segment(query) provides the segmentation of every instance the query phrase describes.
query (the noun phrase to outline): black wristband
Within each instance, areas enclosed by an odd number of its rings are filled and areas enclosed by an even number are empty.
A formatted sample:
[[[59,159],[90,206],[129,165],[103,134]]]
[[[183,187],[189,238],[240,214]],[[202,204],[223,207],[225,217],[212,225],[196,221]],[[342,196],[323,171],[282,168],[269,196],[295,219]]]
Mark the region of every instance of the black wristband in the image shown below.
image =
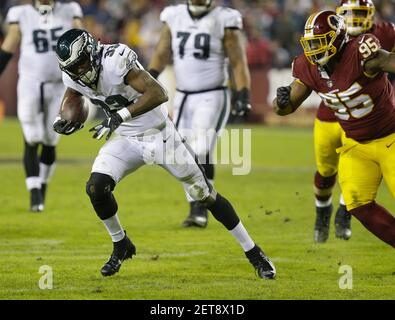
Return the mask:
[[[149,69],[148,71],[154,79],[157,79],[160,73],[156,70],[154,69]]]
[[[244,88],[236,92],[236,95],[237,99],[241,100],[242,101],[250,102],[250,90],[246,88]]]
[[[1,49],[0,50],[0,75],[3,72],[9,61],[12,58],[13,54],[5,51]]]

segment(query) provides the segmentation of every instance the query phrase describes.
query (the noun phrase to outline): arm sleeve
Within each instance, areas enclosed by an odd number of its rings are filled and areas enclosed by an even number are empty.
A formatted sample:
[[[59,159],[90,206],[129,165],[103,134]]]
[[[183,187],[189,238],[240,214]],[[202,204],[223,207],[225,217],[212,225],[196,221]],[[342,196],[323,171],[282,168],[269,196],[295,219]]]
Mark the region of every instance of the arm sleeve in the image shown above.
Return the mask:
[[[62,79],[63,83],[66,87],[70,87],[70,88],[75,90],[77,91],[74,81],[72,80],[71,79],[65,72],[62,72]]]
[[[71,14],[73,18],[81,18],[83,17],[83,13],[80,5],[76,2],[71,2],[70,4],[71,10]]]
[[[293,61],[292,66],[292,74],[296,81],[300,81],[302,83],[308,88],[313,89],[313,87],[311,86],[309,78],[307,74],[308,73],[308,69],[305,63],[309,63],[301,56],[297,56]]]
[[[6,18],[6,23],[11,24],[15,23],[19,23],[20,19],[20,16],[21,12],[20,7],[11,7],[8,12]]]
[[[113,85],[117,85],[123,83],[125,77],[132,68],[136,67],[141,68],[141,66],[137,59],[138,57],[136,53],[127,46],[123,44],[121,44],[116,50],[112,57],[111,57],[105,62],[108,63],[107,68],[110,72],[110,80]]]
[[[226,13],[224,16],[225,19],[224,24],[224,28],[238,29],[242,30],[243,28],[242,16],[241,15],[239,11],[233,9],[227,8],[226,9]]]
[[[172,16],[173,8],[174,7],[170,6],[163,9],[160,15],[160,21],[165,23],[169,24],[170,21]]]

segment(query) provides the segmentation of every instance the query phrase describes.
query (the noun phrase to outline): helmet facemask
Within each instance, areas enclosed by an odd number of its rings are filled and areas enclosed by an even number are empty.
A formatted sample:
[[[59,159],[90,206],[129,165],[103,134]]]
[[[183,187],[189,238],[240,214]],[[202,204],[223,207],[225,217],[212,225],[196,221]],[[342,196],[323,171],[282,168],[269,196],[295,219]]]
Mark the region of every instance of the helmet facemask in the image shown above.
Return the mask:
[[[305,34],[301,37],[300,42],[304,51],[304,53],[308,61],[312,64],[317,64],[321,66],[326,65],[331,58],[340,50],[342,46],[347,40],[347,35],[344,39],[340,45],[336,47],[335,43],[338,37],[342,30],[346,30],[346,26],[344,20],[339,16],[332,15],[328,17],[328,23],[333,29],[326,33],[322,34],[314,35],[312,30],[305,30]]]
[[[58,57],[60,69],[69,75],[71,79],[85,86],[91,86],[97,83],[100,69],[100,44],[95,41],[87,32],[84,32],[70,44],[70,48],[71,54],[69,58],[64,61]]]
[[[193,0],[187,0],[187,5],[190,12],[195,16],[199,16],[211,10],[212,9],[213,1],[211,0],[206,0],[202,2],[204,4],[194,5],[192,1]]]
[[[40,0],[35,0],[34,3],[34,7],[38,10],[41,15],[46,15],[51,14],[55,5],[55,1],[53,0],[46,1]]]
[[[347,33],[353,36],[357,36],[364,33],[372,28],[374,22],[375,6],[361,6],[343,5],[338,7],[336,11],[339,15],[343,16],[346,22],[347,26]]]

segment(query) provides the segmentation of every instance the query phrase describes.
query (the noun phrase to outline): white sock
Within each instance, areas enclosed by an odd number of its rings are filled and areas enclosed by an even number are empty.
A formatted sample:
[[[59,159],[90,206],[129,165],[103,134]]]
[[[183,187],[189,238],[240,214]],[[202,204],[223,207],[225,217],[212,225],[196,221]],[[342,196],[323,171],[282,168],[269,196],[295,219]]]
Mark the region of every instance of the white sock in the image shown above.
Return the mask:
[[[30,177],[26,178],[25,183],[26,181],[26,186],[29,191],[33,189],[41,189],[41,181],[40,177],[36,176],[32,177]]]
[[[56,165],[55,163],[51,165],[47,165],[41,162],[39,164],[40,168],[40,172],[39,174],[41,181],[42,184],[47,184],[50,180],[54,172]]]
[[[344,198],[342,194],[340,194],[340,196],[339,203],[344,206],[345,206]]]
[[[103,220],[102,220],[113,242],[117,242],[122,240],[125,236],[125,234],[124,230],[121,225],[117,214],[107,219]]]
[[[322,208],[323,207],[327,207],[331,205],[332,203],[332,196],[326,201],[321,201],[317,199],[316,198],[315,203],[316,207]]]
[[[230,232],[239,242],[245,252],[246,252],[252,249],[255,245],[254,241],[252,240],[247,231],[243,225],[241,221],[240,221],[234,229],[230,230]]]

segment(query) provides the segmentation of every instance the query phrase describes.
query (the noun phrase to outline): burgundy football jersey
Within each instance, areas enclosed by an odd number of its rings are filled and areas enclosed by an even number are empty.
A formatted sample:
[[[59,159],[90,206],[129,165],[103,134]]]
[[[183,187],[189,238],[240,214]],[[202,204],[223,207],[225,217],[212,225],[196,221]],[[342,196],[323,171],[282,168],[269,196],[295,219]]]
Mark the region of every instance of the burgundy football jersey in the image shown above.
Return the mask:
[[[348,137],[360,141],[372,140],[383,137],[395,132],[395,104],[392,86],[387,77],[386,73],[381,72],[373,76],[365,74],[363,66],[363,61],[371,58],[380,45],[378,39],[370,34],[364,34],[348,42],[340,53],[339,60],[333,72],[330,76],[320,67],[310,64],[303,54],[295,58],[293,65],[293,76],[301,81],[307,86],[318,93],[326,105],[333,110],[337,119]],[[371,52],[365,47],[372,48]]]
[[[378,38],[383,49],[390,52],[394,49],[395,45],[395,29],[394,24],[387,22],[380,22],[373,25],[373,28],[368,32],[374,35]],[[325,106],[324,102],[321,102],[317,111],[317,115],[316,116],[319,120],[329,122],[333,122],[338,121],[332,109],[326,106]]]

